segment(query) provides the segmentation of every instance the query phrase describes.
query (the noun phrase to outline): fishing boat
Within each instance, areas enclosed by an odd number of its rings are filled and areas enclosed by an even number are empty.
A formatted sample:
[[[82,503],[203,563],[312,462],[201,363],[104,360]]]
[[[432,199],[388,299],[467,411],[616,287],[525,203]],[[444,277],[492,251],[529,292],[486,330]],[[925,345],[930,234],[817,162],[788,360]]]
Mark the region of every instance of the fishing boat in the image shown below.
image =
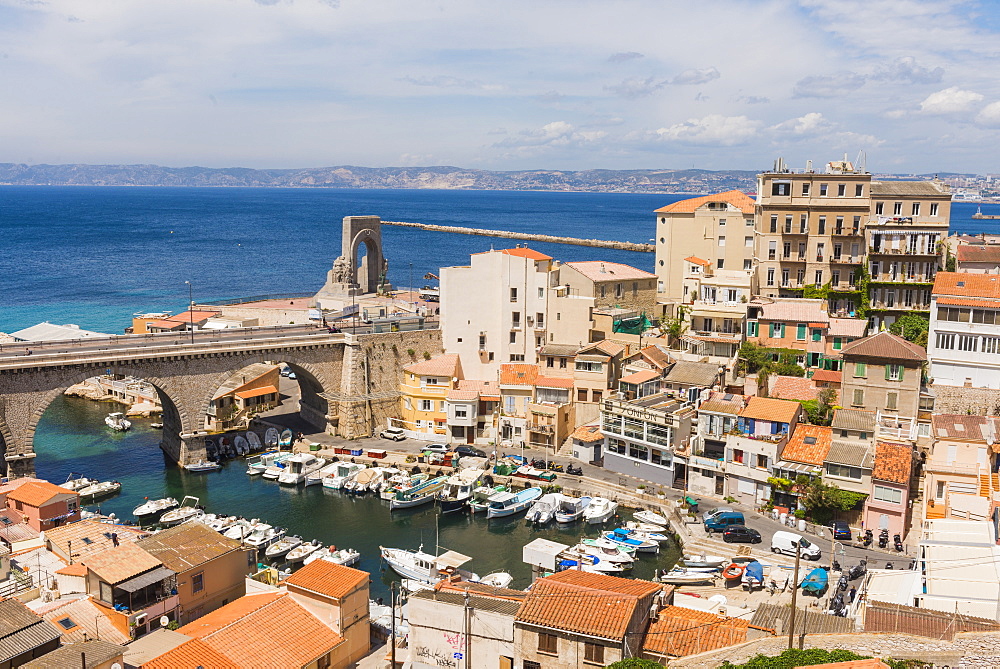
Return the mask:
[[[726,557],[703,554],[702,555],[686,554],[680,559],[686,567],[720,567],[727,561]]]
[[[303,561],[312,554],[322,548],[322,544],[316,540],[307,543],[303,543],[289,551],[286,556],[285,561],[289,563],[295,563]]]
[[[396,510],[400,509],[411,508],[432,502],[443,488],[448,478],[447,476],[441,476],[426,481],[406,490],[399,491],[390,501],[390,510]]]
[[[70,473],[67,479],[63,484],[59,484],[60,487],[73,491],[78,491],[81,489],[99,482],[95,479],[87,478],[78,473]]]
[[[270,451],[252,456],[247,459],[247,474],[251,476],[262,474],[277,461],[291,457],[292,453],[288,452]]]
[[[550,483],[556,479],[556,474],[550,471],[537,469],[529,465],[525,465],[518,468],[513,474],[512,476]]]
[[[570,548],[560,554],[560,559],[557,565],[557,571],[562,571],[570,569],[593,573],[621,573],[623,570],[622,565],[602,560],[595,556],[582,551]]]
[[[547,523],[553,519],[556,506],[559,502],[562,495],[559,493],[547,493],[538,498],[531,506],[528,510],[525,517],[528,523],[532,523],[541,525]]]
[[[496,494],[490,498],[487,513],[487,518],[506,517],[526,510],[531,503],[542,495],[542,489],[538,487],[532,487],[516,492],[505,492]]]
[[[265,551],[265,557],[269,559],[276,559],[285,555],[303,543],[303,538],[293,535],[291,536],[285,536],[276,540],[268,546]]]
[[[172,497],[150,500],[147,496],[144,503],[134,508],[133,515],[141,524],[144,521],[151,521],[157,518],[166,512],[179,507],[178,501]]]
[[[576,521],[582,517],[592,498],[588,496],[577,498],[565,495],[562,495],[555,509],[555,519],[557,523],[564,524]]]
[[[611,519],[616,513],[618,506],[617,502],[601,497],[593,497],[589,505],[584,511],[583,518],[589,524],[601,524]]]
[[[652,531],[648,529],[648,524],[640,524],[628,522],[622,528],[629,531],[631,536],[640,539],[644,539],[660,543],[671,540],[669,536],[659,531],[659,529]]]
[[[634,536],[633,533],[625,528],[617,528],[609,532],[604,533],[603,537],[615,544],[632,547],[638,552],[659,552],[659,544],[654,541]]]
[[[358,472],[365,469],[365,465],[354,463],[342,462],[338,462],[336,468],[333,472],[322,479],[322,484],[324,488],[335,489],[340,489],[344,486],[345,482]]]
[[[453,574],[457,574],[466,580],[479,581],[479,575],[459,568],[469,562],[472,558],[453,551],[448,551],[439,556],[435,556],[424,552],[421,545],[416,551],[394,548],[379,547],[382,559],[399,575],[408,578],[427,583],[435,583]]]
[[[278,444],[279,448],[289,448],[292,446],[293,438],[293,432],[289,429],[284,429],[281,433],[278,440]]]
[[[321,484],[323,479],[330,474],[334,473],[339,463],[330,463],[319,469],[313,471],[306,475],[304,482],[304,486],[308,486]]]
[[[633,519],[638,522],[647,523],[658,526],[662,528],[668,525],[667,519],[662,515],[649,510],[642,510],[633,514]]]
[[[117,481],[107,481],[103,482],[96,482],[82,488],[77,491],[81,500],[94,500],[116,494],[121,490],[121,484]]]
[[[297,453],[284,462],[285,468],[277,479],[279,484],[292,485],[297,485],[303,482],[305,478],[308,474],[321,468],[326,464],[326,460],[322,458],[318,458],[310,453]]]
[[[380,493],[382,489],[391,478],[402,473],[398,468],[392,467],[374,467],[373,470],[377,476],[368,484],[368,492]]]
[[[264,446],[269,449],[277,447],[279,440],[279,433],[277,429],[273,427],[269,427],[265,432],[264,437]]]
[[[185,496],[182,500],[179,507],[164,513],[159,522],[165,526],[176,525],[199,516],[204,515],[204,511],[199,504],[200,501],[198,497],[190,496]]]
[[[744,586],[752,591],[754,587],[762,587],[764,584],[764,566],[758,561],[755,560],[746,564],[741,580]]]
[[[250,452],[249,443],[244,436],[240,435],[234,439],[234,448],[238,456],[246,455]]]
[[[380,489],[380,498],[386,501],[392,500],[399,491],[411,488],[429,479],[429,474],[425,473],[408,474],[404,472],[400,473],[391,477],[383,483]]]
[[[588,543],[582,541],[576,546],[579,550],[595,556],[605,561],[621,565],[623,569],[631,568],[634,562],[634,558],[614,545],[598,545],[594,543]]]
[[[492,487],[486,486],[481,486],[474,489],[472,495],[468,501],[468,506],[472,514],[488,511],[489,506],[489,500],[492,496],[509,491],[506,485],[497,485]]]
[[[260,450],[263,446],[260,438],[256,432],[251,431],[247,431],[245,435],[251,452],[255,452]]]
[[[373,484],[381,485],[383,479],[380,472],[373,468],[367,468],[362,465],[362,469],[359,470],[345,481],[342,488],[346,493],[357,495],[363,495],[370,491]]]
[[[493,572],[482,577],[479,582],[483,584],[498,588],[507,588],[513,583],[513,576],[506,572],[500,571],[502,572]]]
[[[464,509],[474,490],[479,484],[486,472],[482,469],[470,468],[462,470],[448,478],[438,497],[438,501],[442,514],[450,513]]]
[[[320,549],[314,552],[305,559],[304,564],[308,564],[313,561],[320,559],[346,566],[350,566],[360,560],[360,554],[356,549],[347,548],[338,550],[333,546]]]
[[[198,461],[184,465],[183,468],[188,471],[197,473],[215,471],[219,470],[222,466],[220,463],[209,460],[198,460]]]
[[[285,530],[280,528],[276,528],[266,523],[258,523],[247,536],[243,539],[243,543],[259,550],[268,546],[279,539],[285,534]]]
[[[828,585],[829,576],[826,570],[822,568],[813,568],[801,582],[800,586],[805,593],[810,593],[819,596],[825,591]]]
[[[701,572],[675,568],[659,576],[658,582],[677,585],[708,584],[713,583],[718,577],[718,572]]]
[[[108,413],[104,420],[106,424],[115,431],[126,431],[130,429],[132,425],[131,422],[126,419],[125,414],[118,412]]]

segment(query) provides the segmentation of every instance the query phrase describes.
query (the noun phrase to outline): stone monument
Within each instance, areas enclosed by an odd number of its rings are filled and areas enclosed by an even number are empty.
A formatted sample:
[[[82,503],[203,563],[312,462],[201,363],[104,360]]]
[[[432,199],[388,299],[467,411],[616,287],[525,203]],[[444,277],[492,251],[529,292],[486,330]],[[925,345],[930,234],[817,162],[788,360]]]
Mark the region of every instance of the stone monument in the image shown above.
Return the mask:
[[[326,282],[319,292],[313,297],[313,305],[319,308],[335,309],[340,308],[353,297],[390,289],[390,285],[384,279],[388,269],[388,263],[383,254],[381,235],[381,222],[378,216],[348,216],[343,219],[341,255],[334,261],[332,268],[328,273]],[[357,262],[358,252],[363,243],[366,252],[361,261]]]

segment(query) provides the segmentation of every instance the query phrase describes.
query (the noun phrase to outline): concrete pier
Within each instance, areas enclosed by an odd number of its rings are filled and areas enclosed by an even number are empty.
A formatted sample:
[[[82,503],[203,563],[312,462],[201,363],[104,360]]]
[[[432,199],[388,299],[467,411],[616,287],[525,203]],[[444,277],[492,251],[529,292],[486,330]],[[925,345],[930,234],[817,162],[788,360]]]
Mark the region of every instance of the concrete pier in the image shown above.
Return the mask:
[[[461,234],[507,238],[561,244],[584,246],[649,253],[655,252],[655,245],[642,243],[593,239],[585,239],[538,234],[443,225],[385,221],[381,221],[381,225],[386,225],[415,228],[430,231],[436,231]]]

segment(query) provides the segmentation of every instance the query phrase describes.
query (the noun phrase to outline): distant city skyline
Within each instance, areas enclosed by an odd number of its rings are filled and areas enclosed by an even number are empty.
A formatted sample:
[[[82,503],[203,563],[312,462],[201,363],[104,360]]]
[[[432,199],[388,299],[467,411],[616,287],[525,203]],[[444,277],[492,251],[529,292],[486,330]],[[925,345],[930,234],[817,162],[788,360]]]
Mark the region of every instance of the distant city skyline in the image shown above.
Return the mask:
[[[990,150],[1000,138],[1000,83],[995,76],[1000,13],[990,1],[735,0],[702,4],[640,0],[621,2],[547,2],[295,0],[123,0],[0,0],[0,83],[8,93],[0,117],[0,162],[64,164],[68,163],[271,168],[447,165],[490,170],[555,169],[767,169],[779,155],[793,168],[866,153],[870,171],[886,173],[1000,172]]]

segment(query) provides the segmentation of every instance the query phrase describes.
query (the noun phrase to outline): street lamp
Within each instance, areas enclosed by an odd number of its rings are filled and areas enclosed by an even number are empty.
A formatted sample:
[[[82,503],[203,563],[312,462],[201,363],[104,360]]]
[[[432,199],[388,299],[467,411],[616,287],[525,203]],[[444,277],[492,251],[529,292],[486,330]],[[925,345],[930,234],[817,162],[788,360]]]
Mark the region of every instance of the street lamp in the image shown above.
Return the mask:
[[[193,301],[193,285],[191,281],[185,281],[189,288],[189,305],[188,309],[189,315],[189,326],[191,341],[194,345],[194,334],[193,311],[194,302]]]
[[[410,301],[414,303],[415,311],[416,307],[413,292],[413,282],[412,278],[413,270],[413,264],[411,261],[409,264],[409,284],[408,288],[410,295]]]

